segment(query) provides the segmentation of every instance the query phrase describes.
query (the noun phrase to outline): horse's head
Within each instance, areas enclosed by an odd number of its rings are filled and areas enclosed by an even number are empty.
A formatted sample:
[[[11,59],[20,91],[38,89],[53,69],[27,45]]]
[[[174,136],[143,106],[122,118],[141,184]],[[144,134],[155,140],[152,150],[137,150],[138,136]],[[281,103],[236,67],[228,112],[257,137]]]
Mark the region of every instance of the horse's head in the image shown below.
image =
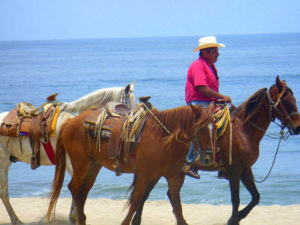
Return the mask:
[[[212,111],[214,106],[213,101],[209,106],[208,108],[205,108],[200,105],[193,105],[191,104],[190,106],[195,116],[195,118],[194,137],[192,141],[194,144],[196,149],[201,150],[212,150],[213,148],[213,135],[214,131],[216,128],[214,123]]]
[[[278,75],[276,78],[276,84],[271,87],[270,90],[270,98],[269,96],[271,103],[270,114],[273,120],[277,118],[282,122],[283,126],[283,127],[287,127],[289,130],[290,134],[294,135],[300,133],[300,117],[296,103],[296,100],[291,89],[286,85],[285,81],[281,81]]]
[[[135,82],[133,82],[129,84],[124,88],[124,104],[128,106],[131,110],[135,104],[136,100],[136,98],[134,94],[133,94],[135,86]]]

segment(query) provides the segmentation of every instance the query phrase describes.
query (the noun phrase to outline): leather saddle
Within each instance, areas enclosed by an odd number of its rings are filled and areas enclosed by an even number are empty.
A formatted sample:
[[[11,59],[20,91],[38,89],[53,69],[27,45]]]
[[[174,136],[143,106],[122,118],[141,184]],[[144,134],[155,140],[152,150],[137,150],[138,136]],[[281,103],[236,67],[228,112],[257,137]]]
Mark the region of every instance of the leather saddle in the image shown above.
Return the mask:
[[[140,140],[143,129],[146,119],[146,115],[147,113],[141,104],[137,104],[134,110],[130,111],[127,106],[121,103],[109,102],[105,107],[100,109],[96,109],[89,114],[85,119],[85,127],[89,132],[92,137],[99,139],[109,139],[108,150],[108,157],[111,159],[117,159],[114,166],[116,169],[116,174],[119,175],[121,174],[120,163],[121,158],[123,155],[125,163],[127,160],[129,152],[133,152],[135,146]],[[97,125],[98,121],[102,121],[102,123]],[[101,140],[97,140],[98,144]]]
[[[96,109],[85,118],[85,127],[89,130],[93,137],[96,137],[98,132],[101,132],[99,138],[109,138],[109,142],[108,153],[109,158],[114,159],[116,158],[120,147],[120,137],[121,131],[123,124],[126,119],[126,115],[130,112],[129,108],[125,105],[121,103],[113,102],[109,102],[105,107],[100,109]],[[99,120],[99,116],[103,116],[105,114],[103,123],[100,126],[100,131],[96,129],[97,125],[97,121]]]
[[[32,149],[31,168],[35,169],[40,166],[40,138],[43,138],[43,142],[48,142],[50,136],[55,136],[55,130],[56,122],[59,112],[59,107],[55,101],[55,97],[57,94],[49,96],[51,98],[47,102],[36,108],[32,104],[24,102],[19,103],[15,109],[11,110],[3,120],[0,129],[0,135],[14,137],[29,136],[30,144]]]

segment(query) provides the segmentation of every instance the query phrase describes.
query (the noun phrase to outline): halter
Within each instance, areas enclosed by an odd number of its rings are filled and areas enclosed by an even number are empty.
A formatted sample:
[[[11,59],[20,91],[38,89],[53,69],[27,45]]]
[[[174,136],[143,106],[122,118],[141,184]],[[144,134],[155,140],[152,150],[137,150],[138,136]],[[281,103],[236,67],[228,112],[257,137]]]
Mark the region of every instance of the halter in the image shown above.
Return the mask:
[[[202,149],[198,138],[198,134],[199,133],[195,132],[194,131],[195,135],[194,141],[190,141],[194,143],[195,149],[197,151],[205,151],[208,149]],[[213,148],[214,144],[213,143],[212,126],[213,126],[212,123],[210,123],[207,125],[210,132],[209,131],[210,141],[212,148]],[[196,125],[194,130],[196,131],[197,129]],[[213,150],[213,149],[209,149],[209,150]],[[200,130],[202,128],[201,126]]]

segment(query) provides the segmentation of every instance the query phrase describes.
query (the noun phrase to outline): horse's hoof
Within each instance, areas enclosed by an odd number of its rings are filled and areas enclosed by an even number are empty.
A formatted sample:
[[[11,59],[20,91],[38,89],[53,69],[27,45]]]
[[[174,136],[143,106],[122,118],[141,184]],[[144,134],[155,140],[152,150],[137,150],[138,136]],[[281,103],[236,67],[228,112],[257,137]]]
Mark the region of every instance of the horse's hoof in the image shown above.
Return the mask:
[[[24,223],[18,219],[19,220],[17,220],[11,223],[14,225],[22,225]]]
[[[70,220],[71,224],[76,224],[76,218],[72,217],[69,217],[69,222]]]
[[[141,218],[138,218],[134,217],[131,223],[131,225],[140,225],[141,223]]]
[[[240,220],[236,218],[235,219],[231,218],[230,218],[227,223],[227,225],[239,225],[239,222]]]

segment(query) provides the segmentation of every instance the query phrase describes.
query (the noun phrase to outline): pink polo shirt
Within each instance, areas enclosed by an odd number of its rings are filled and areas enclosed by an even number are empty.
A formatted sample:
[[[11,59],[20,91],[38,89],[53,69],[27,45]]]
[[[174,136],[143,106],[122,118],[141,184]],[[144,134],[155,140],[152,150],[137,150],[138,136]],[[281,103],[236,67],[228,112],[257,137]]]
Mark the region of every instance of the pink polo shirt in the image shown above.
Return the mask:
[[[188,103],[195,100],[204,101],[214,101],[217,99],[213,98],[209,98],[199,93],[196,87],[201,85],[206,86],[217,92],[219,91],[219,81],[217,77],[217,71],[213,63],[211,67],[210,67],[202,56],[200,56],[200,58],[194,61],[190,66],[187,72],[187,76],[185,90],[185,101]]]

